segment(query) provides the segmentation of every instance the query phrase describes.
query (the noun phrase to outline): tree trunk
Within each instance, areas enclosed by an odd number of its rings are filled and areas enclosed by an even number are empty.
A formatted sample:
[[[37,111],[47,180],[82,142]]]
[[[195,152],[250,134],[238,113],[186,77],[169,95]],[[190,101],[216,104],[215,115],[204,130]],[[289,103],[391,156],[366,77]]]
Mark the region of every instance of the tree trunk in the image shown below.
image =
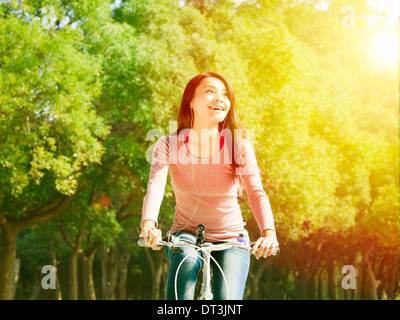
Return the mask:
[[[116,299],[116,290],[120,267],[120,255],[118,249],[117,251],[117,246],[111,250],[113,256],[111,261],[113,262],[110,266],[111,273],[110,276],[110,294],[109,299],[114,300]]]
[[[308,276],[306,281],[306,285],[307,299],[310,300],[316,300],[316,276],[315,274],[311,274],[312,271],[310,269],[310,273]]]
[[[128,267],[130,256],[130,254],[129,249],[125,249],[121,259],[120,273],[119,280],[119,299],[121,300],[125,300],[127,299],[126,294],[126,284],[128,273]]]
[[[24,218],[17,220],[9,220],[2,214],[0,214],[0,226],[2,230],[1,236],[0,255],[0,300],[11,300],[13,296],[14,267],[16,255],[16,238],[18,233],[23,230],[51,219],[61,213],[68,205],[74,196],[64,196],[64,197],[54,202],[44,206],[42,208],[30,213]]]
[[[156,267],[154,276],[153,277],[154,283],[153,281],[152,290],[152,295],[154,296],[155,300],[160,300],[160,295],[161,281],[163,268],[163,264],[165,263],[164,259],[164,255],[158,253]]]
[[[73,251],[73,252],[70,257],[69,262],[69,299],[72,300],[78,300],[78,260],[79,254],[77,251]]]
[[[35,283],[34,288],[31,294],[30,300],[39,300],[43,292],[42,284],[41,271],[42,268],[41,267],[37,267],[36,269],[35,276]]]
[[[83,237],[85,233],[85,228],[87,221],[83,221],[81,228],[78,233],[74,242],[71,241],[62,223],[58,223],[59,230],[62,236],[65,241],[72,249],[72,253],[69,259],[69,284],[70,288],[69,295],[70,300],[78,300],[78,260],[79,256],[82,252],[81,248]]]
[[[385,278],[387,278],[387,275],[385,275],[385,266],[389,265],[388,261],[389,256],[387,254],[383,256],[384,257],[380,260],[378,272],[377,273],[376,278],[379,279],[379,284],[377,288],[377,294],[378,300],[387,299],[387,294],[385,288]]]
[[[298,300],[306,300],[307,298],[306,281],[304,272],[299,272],[295,273],[295,299]]]
[[[367,300],[376,300],[378,299],[377,294],[377,282],[369,261],[369,251],[363,253],[364,274],[364,276],[363,298]]]
[[[162,273],[163,269],[164,257],[162,254],[158,254],[158,256],[155,264],[154,260],[151,255],[149,250],[146,246],[145,248],[145,252],[150,264],[152,277],[152,282],[151,299],[155,300],[159,300],[160,298],[160,288]]]
[[[0,264],[0,300],[13,300],[14,268],[16,256],[16,243],[17,231],[13,226],[8,223],[2,225],[1,241]]]
[[[252,269],[249,270],[249,275],[248,277],[250,281],[250,287],[247,294],[248,294],[248,299],[251,300],[256,300],[258,295],[259,288],[258,288],[256,276],[254,274]]]
[[[100,256],[101,261],[102,273],[102,300],[111,300],[115,299],[115,286],[117,267],[116,269],[115,248],[109,248],[103,247],[101,253],[101,258]]]
[[[318,296],[317,297],[318,300],[324,300],[324,272],[322,271],[320,271],[318,275],[317,292]]]
[[[101,285],[102,291],[102,300],[107,300],[108,298],[107,294],[108,290],[107,291],[108,283],[108,261],[107,257],[109,248],[102,246],[101,251],[100,257],[101,267],[102,281]]]
[[[118,285],[120,285],[119,290],[119,299],[126,299],[126,282],[128,266],[130,255],[129,249],[124,251],[118,244],[115,248],[102,248],[100,257],[102,270],[102,300],[116,300],[116,293]]]
[[[260,299],[260,292],[259,288],[260,284],[260,280],[265,270],[264,264],[260,263],[252,264],[252,268],[250,268],[249,276],[251,288],[250,291],[249,299],[253,300],[257,300]]]
[[[93,276],[93,262],[97,248],[97,247],[87,253],[86,251],[82,256],[83,258],[83,283],[84,299],[87,300],[96,300],[96,297]]]
[[[393,300],[395,300],[399,289],[399,256],[397,255],[393,255],[391,261],[391,262],[388,267],[389,268],[388,279],[387,281],[388,285],[387,293],[388,295],[388,299]]]
[[[380,263],[385,267],[383,272],[381,272],[385,275],[380,277],[381,281],[382,281],[381,286],[385,292],[388,300],[395,300],[398,291],[399,285],[399,256],[397,255],[388,254],[387,257]]]
[[[60,285],[60,283],[58,275],[58,262],[56,257],[56,253],[52,248],[52,262],[54,267],[56,271],[56,283],[55,296],[55,300],[62,300],[62,293]]]
[[[15,261],[13,273],[13,284],[12,297],[13,301],[15,298],[18,281],[19,277],[20,267],[20,259],[18,258],[16,258]]]
[[[328,296],[330,300],[337,300],[336,290],[335,275],[335,261],[333,260],[329,260],[328,263]]]

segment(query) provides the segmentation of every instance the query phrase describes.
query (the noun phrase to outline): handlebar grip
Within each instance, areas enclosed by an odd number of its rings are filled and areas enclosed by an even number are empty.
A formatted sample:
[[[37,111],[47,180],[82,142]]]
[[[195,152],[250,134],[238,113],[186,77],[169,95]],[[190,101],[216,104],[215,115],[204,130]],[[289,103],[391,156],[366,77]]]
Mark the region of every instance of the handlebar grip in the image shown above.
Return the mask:
[[[272,252],[272,255],[275,256],[279,255],[280,251],[280,247],[278,246],[277,248],[276,246]],[[252,248],[255,242],[251,242],[253,243],[250,243],[250,245]]]
[[[272,253],[272,255],[276,256],[279,255],[280,251],[280,247],[278,246],[279,247],[275,247]]]
[[[137,238],[136,240],[136,244],[141,247],[146,247],[146,245],[144,239],[145,238]]]

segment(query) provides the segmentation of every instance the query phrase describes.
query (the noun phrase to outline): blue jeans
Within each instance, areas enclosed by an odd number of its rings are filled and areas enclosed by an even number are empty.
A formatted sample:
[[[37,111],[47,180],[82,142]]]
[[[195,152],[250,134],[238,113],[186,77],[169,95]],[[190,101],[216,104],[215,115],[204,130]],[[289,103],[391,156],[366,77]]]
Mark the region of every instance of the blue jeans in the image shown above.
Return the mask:
[[[213,290],[214,300],[227,300],[228,298],[234,300],[242,300],[250,264],[250,252],[235,248],[230,248],[222,251],[215,251],[211,253],[212,257],[217,261],[224,273],[228,285],[229,295],[227,291],[225,282],[220,270],[211,257],[211,264],[213,275]],[[182,247],[183,253],[172,253],[170,248],[166,247],[165,250],[170,263],[166,289],[166,300],[176,300],[175,289],[175,278],[176,272],[182,260],[192,253],[181,265],[177,277],[177,295],[179,300],[193,300],[194,296],[197,278],[202,266],[201,252],[194,253],[195,249],[187,247]],[[183,239],[195,242],[196,237],[190,233],[186,232],[179,232],[179,237]]]

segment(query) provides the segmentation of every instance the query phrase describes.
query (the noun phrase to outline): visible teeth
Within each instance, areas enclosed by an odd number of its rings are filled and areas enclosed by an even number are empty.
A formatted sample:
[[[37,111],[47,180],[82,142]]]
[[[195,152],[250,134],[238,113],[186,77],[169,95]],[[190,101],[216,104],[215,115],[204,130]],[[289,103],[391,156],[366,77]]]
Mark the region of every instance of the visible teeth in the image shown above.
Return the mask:
[[[220,107],[211,107],[211,109],[216,110],[222,111],[222,108]]]

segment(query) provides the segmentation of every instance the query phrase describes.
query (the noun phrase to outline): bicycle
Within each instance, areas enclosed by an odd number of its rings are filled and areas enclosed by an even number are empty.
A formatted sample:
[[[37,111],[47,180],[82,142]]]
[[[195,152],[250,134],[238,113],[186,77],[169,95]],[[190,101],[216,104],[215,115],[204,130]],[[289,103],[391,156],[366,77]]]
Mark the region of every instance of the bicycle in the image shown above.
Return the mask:
[[[167,236],[166,239],[158,242],[158,246],[166,246],[170,248],[173,253],[180,253],[184,251],[178,248],[181,247],[190,247],[196,250],[188,255],[180,262],[175,275],[175,285],[174,283],[176,301],[178,300],[177,287],[177,275],[182,264],[187,258],[199,251],[204,252],[204,258],[200,256],[203,261],[202,272],[203,276],[200,291],[199,300],[212,300],[213,296],[211,288],[211,282],[212,278],[210,261],[213,260],[221,272],[227,289],[229,300],[229,288],[224,274],[222,269],[217,262],[211,255],[211,251],[216,251],[225,250],[229,248],[236,248],[248,251],[251,251],[254,244],[254,242],[248,242],[242,233],[238,235],[237,242],[229,242],[215,243],[205,242],[205,229],[203,225],[198,225],[196,229],[196,243],[181,239],[179,237],[172,235]],[[142,247],[146,246],[143,238],[137,238],[137,244]],[[280,247],[275,247],[271,255],[278,255],[280,251]]]

